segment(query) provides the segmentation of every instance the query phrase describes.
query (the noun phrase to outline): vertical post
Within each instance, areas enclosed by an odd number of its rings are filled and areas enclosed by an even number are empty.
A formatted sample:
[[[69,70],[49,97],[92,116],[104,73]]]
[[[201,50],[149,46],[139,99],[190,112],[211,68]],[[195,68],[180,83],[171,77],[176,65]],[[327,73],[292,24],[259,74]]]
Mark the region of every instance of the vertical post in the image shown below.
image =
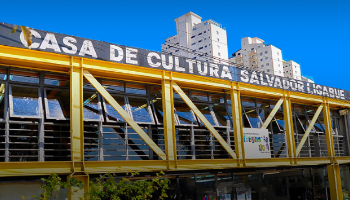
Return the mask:
[[[45,114],[44,109],[46,109],[44,105],[45,100],[44,91],[44,72],[40,72],[39,77],[39,86],[40,84],[39,92],[41,97],[39,97],[42,101],[42,108],[43,108],[41,112],[42,112],[41,119],[40,117],[38,127],[39,135],[39,161],[44,161],[44,124]]]
[[[323,116],[325,132],[326,139],[327,145],[328,157],[332,157],[333,158],[335,157],[334,148],[333,137],[332,130],[331,119],[330,115],[329,104],[324,100],[323,112]]]
[[[70,83],[70,126],[71,148],[71,158],[73,165],[72,173],[71,178],[75,178],[82,181],[84,185],[85,190],[88,190],[88,175],[76,175],[79,174],[83,174],[84,150],[84,139],[83,132],[84,128],[83,115],[83,69],[82,67],[83,63],[83,59],[81,58],[79,66],[74,66],[73,57],[71,57]],[[74,187],[70,187],[69,192],[68,199],[70,200],[82,198],[84,197],[84,189],[79,191],[79,188]]]
[[[283,103],[283,108],[285,127],[286,140],[288,155],[288,157],[292,159],[290,159],[290,164],[293,164],[294,161],[296,165],[296,160],[294,160],[296,154],[296,150],[294,137],[293,120],[291,107],[291,102],[290,97],[286,96],[285,95],[285,99]]]
[[[72,59],[72,64],[70,72],[70,119],[71,141],[71,158],[73,162],[80,162],[84,161],[84,149],[83,130],[84,126],[83,117],[83,79],[82,58],[79,67],[73,66],[73,57]]]
[[[234,138],[235,148],[235,152],[237,156],[237,164],[238,166],[245,165],[245,152],[243,138],[243,129],[242,120],[241,105],[240,94],[239,85],[237,82],[235,86],[233,82],[232,81],[231,92],[231,102],[232,114],[233,128]],[[243,163],[240,163],[242,159]]]
[[[328,177],[329,185],[331,200],[341,200],[343,199],[342,188],[341,184],[340,171],[339,164],[328,164],[327,167]]]
[[[162,87],[162,96],[163,118],[164,134],[165,144],[165,148],[166,158],[168,162],[168,168],[177,167],[175,162],[175,166],[172,166],[170,162],[168,161],[177,161],[176,150],[175,128],[174,108],[173,95],[173,91],[172,80],[167,79],[165,78],[165,74],[163,74]]]

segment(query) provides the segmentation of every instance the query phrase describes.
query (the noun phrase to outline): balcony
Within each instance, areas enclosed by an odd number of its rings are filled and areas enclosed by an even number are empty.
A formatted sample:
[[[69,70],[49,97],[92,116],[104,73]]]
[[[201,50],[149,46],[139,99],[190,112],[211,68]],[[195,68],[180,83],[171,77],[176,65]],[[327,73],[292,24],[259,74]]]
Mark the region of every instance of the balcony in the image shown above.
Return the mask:
[[[250,55],[258,53],[256,51],[256,50],[252,50],[248,52],[249,54]]]

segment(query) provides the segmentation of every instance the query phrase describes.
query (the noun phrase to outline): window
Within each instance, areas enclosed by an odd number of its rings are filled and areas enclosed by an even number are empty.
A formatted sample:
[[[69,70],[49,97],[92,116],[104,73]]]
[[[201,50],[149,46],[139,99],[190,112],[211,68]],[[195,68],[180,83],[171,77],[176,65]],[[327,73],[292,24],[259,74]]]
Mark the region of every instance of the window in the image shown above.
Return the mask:
[[[279,61],[279,58],[277,58],[277,61]]]
[[[221,46],[217,45],[218,49],[220,49],[220,47]]]
[[[218,52],[218,56],[221,56],[220,52]]]
[[[279,52],[277,52],[277,55],[279,55]]]
[[[194,34],[191,38],[195,38]]]
[[[257,47],[260,48],[260,46]]]
[[[259,59],[262,61],[263,61],[263,59]]]
[[[196,52],[196,50],[192,50],[192,52]]]
[[[265,51],[265,54],[269,53],[267,52],[269,51]]]
[[[261,65],[262,69],[264,66],[265,65]]]
[[[198,43],[202,42],[204,40],[199,40]]]
[[[192,43],[192,46],[196,44],[197,43]]]
[[[70,97],[70,92],[67,90],[47,89],[44,90],[45,97],[46,117],[48,119],[61,119],[65,120],[69,118],[70,116],[70,105],[69,101],[66,100],[71,98]]]
[[[150,114],[150,108],[148,104],[149,101],[145,98],[133,97],[128,97],[128,101],[130,106],[130,110],[133,118],[135,122],[146,122],[150,123],[153,122],[153,121]]]
[[[202,35],[202,32],[198,34],[198,35]]]
[[[252,52],[254,49],[255,48],[251,48]]]
[[[280,67],[280,64],[278,64],[278,67]]]
[[[207,25],[208,23],[209,22],[205,22],[204,25]]]
[[[265,60],[268,60],[268,57],[265,57]]]
[[[217,41],[219,41],[219,38],[217,38]]]
[[[279,70],[279,73],[281,73],[281,70]]]
[[[193,31],[198,29],[196,28],[196,26],[194,29],[193,27]]]
[[[39,93],[39,88],[31,87],[19,86],[15,86],[11,85],[10,88],[10,116],[13,117],[37,118],[43,117],[42,116],[42,106],[41,97]]]
[[[267,73],[268,72],[271,70],[267,69]]]
[[[175,52],[179,52],[179,50],[175,50]]]
[[[266,66],[269,66],[269,63],[266,63]]]
[[[216,32],[219,36],[219,31],[217,31]]]
[[[203,47],[200,47],[199,50],[203,49]]]
[[[205,45],[205,48],[207,48],[207,45]]]
[[[206,31],[202,32],[205,33],[206,33]]]
[[[196,57],[193,57],[193,59],[196,59]]]
[[[261,52],[260,55],[261,56],[264,54]]]

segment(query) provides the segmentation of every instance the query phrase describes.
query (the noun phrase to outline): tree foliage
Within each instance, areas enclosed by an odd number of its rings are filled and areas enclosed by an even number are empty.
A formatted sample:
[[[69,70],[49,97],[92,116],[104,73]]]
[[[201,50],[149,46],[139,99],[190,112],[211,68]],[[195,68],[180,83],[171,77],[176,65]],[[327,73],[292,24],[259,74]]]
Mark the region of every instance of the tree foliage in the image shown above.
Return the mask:
[[[163,199],[167,197],[167,191],[169,187],[170,180],[166,178],[161,177],[165,174],[161,171],[161,172],[156,174],[157,176],[149,180],[130,180],[140,173],[136,172],[131,172],[127,173],[128,178],[123,177],[120,181],[116,181],[114,174],[108,173],[97,178],[93,181],[90,182],[90,190],[84,193],[85,200],[100,200],[104,199],[117,200],[138,200],[159,199]]]

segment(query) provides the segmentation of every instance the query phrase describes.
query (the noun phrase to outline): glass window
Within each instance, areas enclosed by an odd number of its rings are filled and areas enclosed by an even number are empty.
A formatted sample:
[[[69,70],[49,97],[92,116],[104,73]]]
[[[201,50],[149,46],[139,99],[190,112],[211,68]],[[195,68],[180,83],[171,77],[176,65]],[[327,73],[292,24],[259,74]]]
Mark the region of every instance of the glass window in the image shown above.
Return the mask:
[[[10,79],[11,81],[22,82],[37,84],[39,83],[39,74],[38,72],[24,71],[15,70],[11,69],[10,72]]]
[[[212,105],[208,105],[198,104],[196,105],[199,110],[206,118],[210,123],[210,124],[215,126],[216,124],[212,115],[210,107],[212,107]],[[202,121],[201,123],[203,125],[204,125]]]
[[[4,118],[4,114],[5,98],[5,91],[6,87],[5,83],[1,83],[0,88],[0,119],[3,119]]]
[[[225,108],[225,106],[221,105],[215,105],[212,107],[217,120],[219,124],[219,126],[228,126],[228,124],[230,120],[230,118]]]
[[[195,101],[208,101],[208,96],[207,96],[208,94],[207,93],[195,92],[191,92],[191,99]]]
[[[45,92],[45,96],[46,96],[45,100],[46,112],[46,117],[49,119],[66,119],[70,117],[70,101],[68,101],[70,98],[70,92],[68,91],[50,89],[46,89]]]
[[[115,121],[125,121],[121,116],[109,103],[105,101],[105,106],[106,116],[108,120]],[[124,96],[113,96],[113,97],[121,107],[125,110],[125,101]]]
[[[189,108],[185,102],[174,102],[175,110],[176,108],[176,113],[178,117],[180,124],[189,124],[193,125],[197,124],[197,122],[195,118],[192,113],[191,109]]]
[[[70,77],[68,76],[59,75],[51,74],[47,74],[47,73],[45,74],[44,83],[46,85],[59,86],[66,87],[70,87]]]
[[[98,94],[96,93],[84,92],[83,97],[83,110],[84,120],[90,120],[99,121],[102,119],[101,116],[101,110],[98,98]]]
[[[10,113],[11,117],[28,117],[37,118],[41,117],[42,108],[41,105],[41,100],[39,96],[38,88],[25,87],[17,86],[11,86],[10,94]]]
[[[128,97],[130,107],[131,111],[134,121],[139,122],[144,122],[151,123],[153,122],[150,112],[149,106],[146,98],[140,98],[132,97]]]
[[[141,95],[146,95],[146,87],[145,85],[130,83],[126,83],[126,93],[129,93]]]
[[[124,83],[122,82],[110,81],[106,80],[102,80],[101,84],[103,85],[108,92],[111,92],[124,93]]]
[[[0,80],[7,80],[7,68],[0,67]]]

